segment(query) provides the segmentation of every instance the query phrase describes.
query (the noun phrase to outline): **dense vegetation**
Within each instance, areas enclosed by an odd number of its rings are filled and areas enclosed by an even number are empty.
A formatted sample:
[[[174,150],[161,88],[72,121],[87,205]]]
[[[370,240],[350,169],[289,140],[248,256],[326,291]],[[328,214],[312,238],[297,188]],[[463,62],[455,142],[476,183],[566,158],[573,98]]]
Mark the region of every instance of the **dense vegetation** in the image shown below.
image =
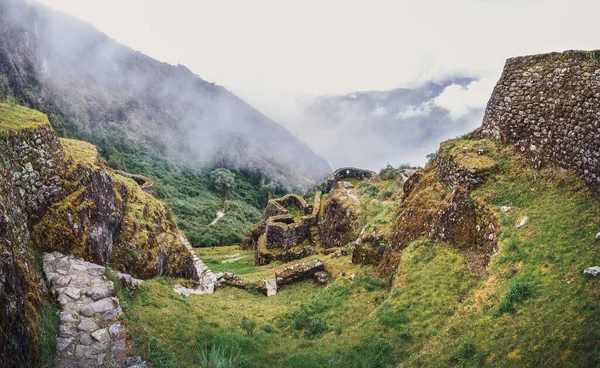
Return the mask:
[[[142,173],[155,181],[158,195],[170,205],[178,219],[178,224],[194,246],[210,246],[239,244],[248,231],[260,221],[263,209],[270,195],[283,194],[283,188],[277,188],[272,184],[265,184],[265,179],[258,175],[246,172],[221,169],[189,170],[173,167],[166,162],[148,153],[130,152],[122,153],[112,147],[108,149],[100,149],[100,154],[106,158],[111,167],[134,173]],[[210,223],[215,219],[218,210],[223,210],[224,216],[215,223]]]

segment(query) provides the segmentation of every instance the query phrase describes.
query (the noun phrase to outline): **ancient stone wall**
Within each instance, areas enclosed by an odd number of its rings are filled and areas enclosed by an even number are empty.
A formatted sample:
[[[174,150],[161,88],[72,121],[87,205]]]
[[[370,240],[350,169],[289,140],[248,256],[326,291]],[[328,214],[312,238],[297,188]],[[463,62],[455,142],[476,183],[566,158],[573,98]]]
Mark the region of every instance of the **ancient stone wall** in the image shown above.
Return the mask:
[[[512,58],[507,60],[503,73],[494,90],[487,107],[482,126],[474,135],[479,136],[493,136],[514,145],[522,152],[527,153],[538,165],[548,160],[563,167],[575,170],[596,194],[600,194],[600,51],[567,51],[562,53],[554,53]]]
[[[12,180],[12,172],[0,163],[0,307],[0,367],[38,366],[40,362],[40,348],[37,334],[36,311],[40,303],[41,293],[40,281],[34,267],[30,264],[30,260],[34,258],[35,254],[27,226],[28,219],[25,207],[22,205],[23,199],[19,190]]]
[[[327,183],[326,192],[329,192],[339,180],[346,178],[350,178],[359,179],[359,180],[372,178],[372,177],[377,175],[375,172],[368,170],[350,167],[342,168],[335,171],[328,176]]]
[[[13,182],[19,189],[27,204],[28,213],[40,214],[52,203],[62,199],[63,194],[61,177],[65,174],[65,154],[49,123],[34,128],[14,130],[5,133],[5,144],[0,145],[0,155],[5,162],[10,164]]]

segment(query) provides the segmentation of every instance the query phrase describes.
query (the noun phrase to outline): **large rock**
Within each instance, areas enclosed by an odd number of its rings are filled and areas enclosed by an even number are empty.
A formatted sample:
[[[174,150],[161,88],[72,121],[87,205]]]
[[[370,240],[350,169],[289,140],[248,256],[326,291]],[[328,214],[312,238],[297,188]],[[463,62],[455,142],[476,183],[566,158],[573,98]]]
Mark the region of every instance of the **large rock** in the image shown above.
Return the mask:
[[[335,248],[344,246],[356,240],[361,230],[361,219],[355,207],[358,203],[358,199],[353,193],[353,186],[349,182],[339,181],[330,192],[324,205],[323,214],[319,221],[320,236],[321,244],[325,248]]]

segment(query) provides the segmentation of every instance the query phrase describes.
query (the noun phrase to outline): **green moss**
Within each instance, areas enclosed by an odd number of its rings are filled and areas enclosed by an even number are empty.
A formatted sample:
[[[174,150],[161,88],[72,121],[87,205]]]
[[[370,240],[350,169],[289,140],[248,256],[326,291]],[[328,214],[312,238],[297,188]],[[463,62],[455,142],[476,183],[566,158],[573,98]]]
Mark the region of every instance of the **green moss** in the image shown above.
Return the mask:
[[[0,103],[0,131],[5,130],[13,130],[28,129],[46,126],[51,126],[46,115],[38,111],[27,108],[22,106]]]
[[[493,169],[498,163],[497,159],[493,156],[498,152],[498,145],[489,139],[475,140],[459,138],[443,142],[440,146],[440,154],[445,155],[450,155],[455,157],[457,164],[467,169],[476,168],[481,171]]]
[[[95,146],[90,143],[82,141],[64,138],[60,138],[60,142],[64,150],[67,157],[72,159],[92,166],[96,165],[99,158],[98,152]]]

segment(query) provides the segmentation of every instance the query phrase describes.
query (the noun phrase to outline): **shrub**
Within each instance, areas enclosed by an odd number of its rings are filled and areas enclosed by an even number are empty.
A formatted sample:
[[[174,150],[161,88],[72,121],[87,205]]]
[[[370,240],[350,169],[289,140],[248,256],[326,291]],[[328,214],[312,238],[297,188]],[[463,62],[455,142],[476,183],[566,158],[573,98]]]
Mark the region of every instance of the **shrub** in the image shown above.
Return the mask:
[[[528,282],[516,280],[514,280],[509,286],[508,290],[504,296],[497,309],[496,316],[499,316],[505,313],[514,313],[515,311],[514,304],[517,303],[522,302],[532,297],[534,293],[534,285]]]
[[[261,330],[266,333],[274,333],[275,331],[275,327],[271,324],[268,323],[262,326],[261,325]]]
[[[254,332],[255,329],[257,325],[256,321],[253,320],[246,317],[243,317],[241,324],[241,328],[246,332],[248,336],[253,336]]]
[[[198,347],[198,366],[201,368],[236,368],[242,366],[238,351],[230,350],[214,345],[210,347]]]

